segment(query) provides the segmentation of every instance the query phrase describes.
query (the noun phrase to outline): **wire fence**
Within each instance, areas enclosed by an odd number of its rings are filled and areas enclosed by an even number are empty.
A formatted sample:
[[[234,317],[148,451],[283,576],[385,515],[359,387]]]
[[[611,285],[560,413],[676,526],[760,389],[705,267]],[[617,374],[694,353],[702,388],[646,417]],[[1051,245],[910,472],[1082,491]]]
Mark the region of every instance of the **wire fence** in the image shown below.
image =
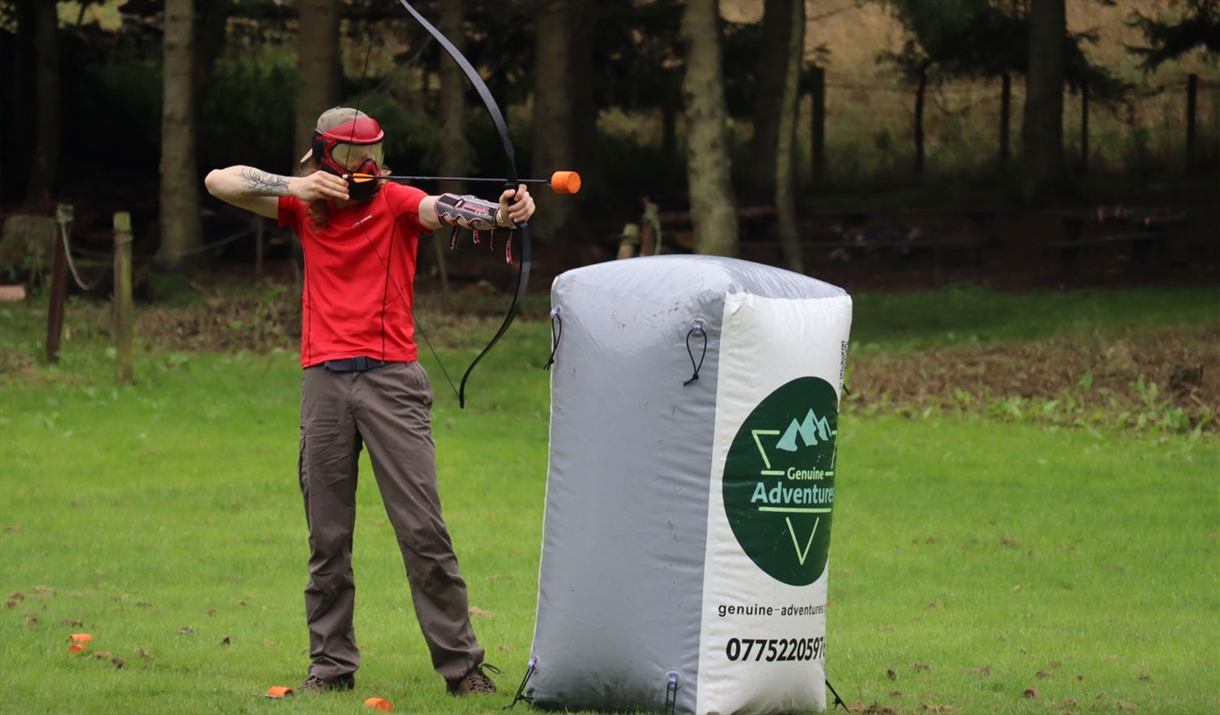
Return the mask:
[[[1215,163],[1220,153],[1220,81],[1200,77],[1192,93],[1186,78],[1171,84],[1135,86],[1122,99],[1103,101],[1077,93],[1064,91],[1064,148],[1069,168],[1076,172],[1115,173],[1175,172]],[[915,88],[898,82],[886,84],[828,76],[824,85],[825,180],[846,183],[910,178],[915,166]],[[974,175],[1001,167],[1003,93],[1001,80],[986,81],[950,81],[929,83],[924,101],[923,126],[926,176]],[[1012,81],[1008,106],[1008,156],[1019,157],[1025,95],[1023,82]],[[811,126],[814,102],[807,96],[802,103],[802,126]],[[806,168],[814,152],[809,134],[800,138]],[[1193,134],[1189,115],[1193,93]]]

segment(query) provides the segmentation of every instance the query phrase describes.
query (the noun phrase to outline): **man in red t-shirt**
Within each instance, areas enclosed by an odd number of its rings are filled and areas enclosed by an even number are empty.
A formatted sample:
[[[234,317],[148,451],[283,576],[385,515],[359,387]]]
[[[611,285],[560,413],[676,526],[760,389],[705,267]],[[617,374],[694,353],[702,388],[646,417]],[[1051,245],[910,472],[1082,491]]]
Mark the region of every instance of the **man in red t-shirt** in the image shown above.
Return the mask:
[[[305,257],[301,359],[303,367],[299,475],[305,506],[311,551],[305,597],[312,663],[302,689],[319,692],[352,689],[360,659],[353,628],[355,590],[351,562],[358,456],[365,445],[405,563],[417,617],[436,670],[445,678],[449,692],[460,695],[495,692],[495,684],[483,670],[498,671],[486,664],[469,619],[466,588],[440,508],[431,425],[432,392],[428,376],[417,360],[412,307],[419,234],[445,225],[484,230],[527,222],[535,204],[524,185],[503,191],[498,204],[467,196],[430,196],[419,189],[353,175],[384,176],[383,133],[376,121],[356,109],[334,108],[320,115],[310,151],[301,159],[308,172],[294,177],[275,175],[244,165],[211,171],[204,182],[210,193],[226,202],[276,220],[299,236]]]

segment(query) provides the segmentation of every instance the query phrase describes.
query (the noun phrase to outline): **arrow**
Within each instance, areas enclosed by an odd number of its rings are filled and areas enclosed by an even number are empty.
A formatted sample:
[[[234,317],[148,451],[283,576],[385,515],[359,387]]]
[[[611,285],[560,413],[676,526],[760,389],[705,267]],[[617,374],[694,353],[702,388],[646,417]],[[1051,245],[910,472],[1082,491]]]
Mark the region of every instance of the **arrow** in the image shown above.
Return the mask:
[[[578,173],[571,171],[557,171],[548,179],[519,179],[519,183],[530,183],[547,184],[558,194],[577,194],[581,187],[581,179]],[[350,178],[353,182],[362,183],[378,179],[397,180],[441,180],[491,182],[508,183],[506,179],[481,177],[447,177],[425,176],[402,176],[398,175],[380,176],[362,173],[351,173],[342,178]]]

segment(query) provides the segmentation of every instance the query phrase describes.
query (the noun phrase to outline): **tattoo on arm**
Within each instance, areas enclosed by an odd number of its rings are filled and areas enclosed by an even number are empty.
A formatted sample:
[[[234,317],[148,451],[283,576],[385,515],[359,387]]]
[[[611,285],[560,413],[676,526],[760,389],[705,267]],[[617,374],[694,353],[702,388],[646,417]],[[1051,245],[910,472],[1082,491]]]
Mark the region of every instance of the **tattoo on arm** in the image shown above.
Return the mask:
[[[268,173],[248,167],[241,170],[241,175],[243,182],[243,194],[251,196],[289,196],[288,181],[285,177]]]

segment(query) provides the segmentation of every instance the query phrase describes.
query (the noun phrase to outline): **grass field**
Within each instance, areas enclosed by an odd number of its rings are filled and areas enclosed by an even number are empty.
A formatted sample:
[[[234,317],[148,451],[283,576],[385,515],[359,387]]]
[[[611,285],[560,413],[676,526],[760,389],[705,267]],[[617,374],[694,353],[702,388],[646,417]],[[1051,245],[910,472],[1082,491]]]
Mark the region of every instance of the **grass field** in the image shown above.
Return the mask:
[[[429,355],[425,360],[437,390],[435,424],[445,511],[470,589],[476,628],[492,662],[505,670],[497,697],[473,701],[450,699],[431,668],[412,613],[400,560],[372,479],[361,483],[355,561],[359,593],[356,630],[364,658],[355,693],[274,701],[260,697],[271,685],[297,685],[306,673],[307,637],[303,622],[305,528],[295,474],[299,369],[294,351],[195,353],[174,349],[141,353],[135,386],[114,386],[105,340],[81,327],[66,344],[59,368],[29,362],[38,336],[38,306],[0,311],[0,345],[6,353],[0,389],[0,590],[9,603],[0,613],[0,712],[360,713],[368,696],[387,697],[399,712],[490,712],[509,702],[530,657],[547,455],[548,395],[546,323],[521,323],[477,370],[462,412]],[[853,411],[841,418],[839,502],[831,557],[827,668],[833,685],[854,710],[907,713],[1220,712],[1220,447],[1215,436],[1056,428],[992,418],[986,413],[913,418]],[[954,312],[927,295],[862,297],[858,300],[855,339],[883,354],[910,354],[976,340],[1029,344],[1052,337],[1175,323],[1216,322],[1214,294],[1168,291],[1156,298],[1125,293],[1063,298],[1070,309],[1057,314],[1051,298],[973,294]],[[86,654],[69,655],[67,636],[83,631],[95,637]],[[472,357],[465,348],[439,350],[450,370]]]

